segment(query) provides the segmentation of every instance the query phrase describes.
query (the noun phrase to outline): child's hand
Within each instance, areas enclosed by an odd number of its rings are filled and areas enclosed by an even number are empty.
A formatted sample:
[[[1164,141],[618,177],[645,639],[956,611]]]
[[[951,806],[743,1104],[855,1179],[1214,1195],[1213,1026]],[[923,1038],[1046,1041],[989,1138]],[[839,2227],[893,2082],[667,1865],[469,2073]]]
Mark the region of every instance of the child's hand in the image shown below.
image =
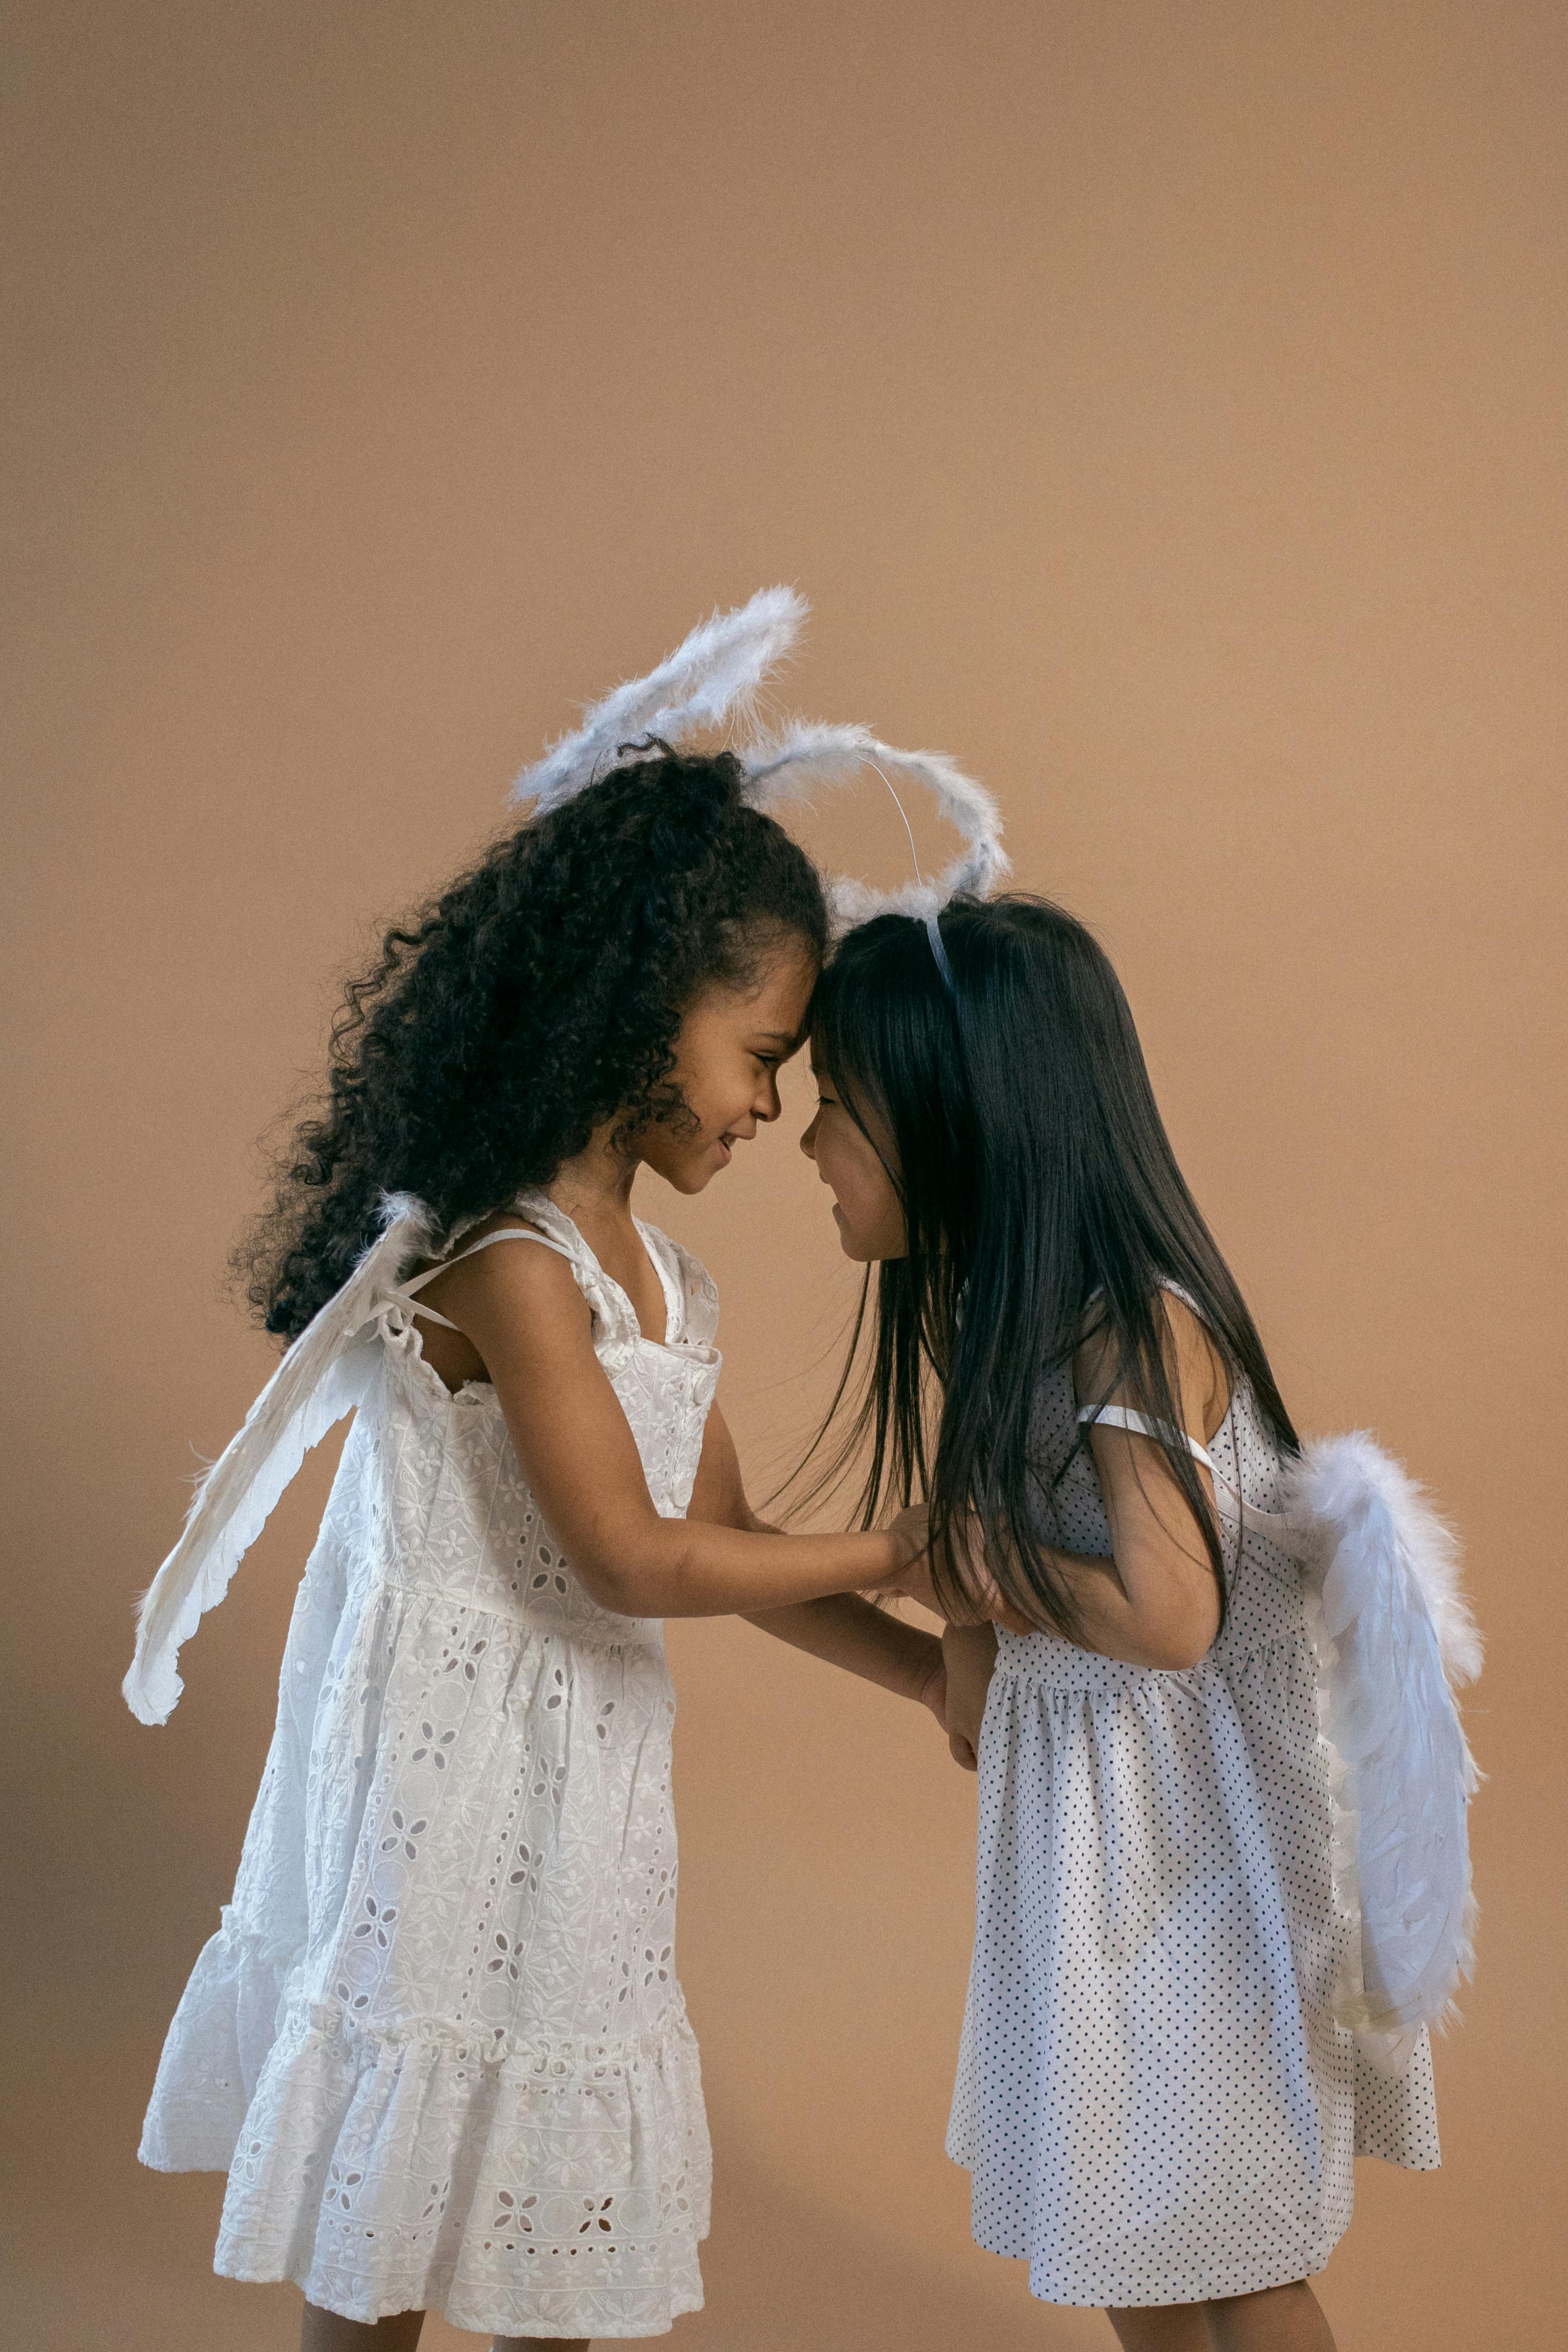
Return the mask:
[[[946,1725],[952,1756],[965,1769],[977,1770],[978,1740],[996,1656],[995,1628],[988,1624],[977,1626],[949,1626],[944,1633],[942,1645],[946,1673]]]
[[[900,1564],[888,1590],[922,1600],[921,1581],[929,1582],[928,1567],[925,1559],[927,1541],[927,1507],[923,1502],[902,1507],[886,1528],[896,1548]]]
[[[887,1589],[890,1593],[913,1600],[939,1617],[947,1617],[955,1603],[938,1599],[932,1579],[928,1549],[927,1507],[921,1502],[902,1508],[890,1524],[888,1530],[899,1550],[901,1565]]]
[[[1027,1633],[1038,1629],[1000,1595],[985,1564],[977,1521],[964,1522],[965,1531],[973,1530],[971,1540],[959,1534],[967,1553],[966,1580],[973,1598],[971,1607],[962,1615],[956,1613],[964,1604],[938,1596],[932,1580],[927,1543],[927,1515],[925,1504],[915,1504],[901,1509],[888,1528],[905,1561],[888,1590],[915,1601],[950,1622],[967,1625],[998,1623],[1015,1633]]]

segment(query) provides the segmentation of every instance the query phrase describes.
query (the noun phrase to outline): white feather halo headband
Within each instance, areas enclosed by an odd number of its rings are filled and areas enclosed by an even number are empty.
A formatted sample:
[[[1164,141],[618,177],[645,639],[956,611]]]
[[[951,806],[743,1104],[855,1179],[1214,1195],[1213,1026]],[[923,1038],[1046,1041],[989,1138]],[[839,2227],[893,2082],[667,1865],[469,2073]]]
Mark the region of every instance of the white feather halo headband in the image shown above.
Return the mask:
[[[749,719],[758,688],[791,648],[810,609],[797,591],[781,585],[758,592],[744,607],[708,618],[646,677],[623,684],[587,712],[581,726],[517,777],[511,797],[534,802],[537,814],[555,808],[603,775],[630,740],[651,735],[676,746],[703,728],[720,725],[736,711]],[[852,877],[833,877],[827,889],[836,924],[840,929],[886,910],[925,919],[943,975],[951,982],[935,917],[956,892],[988,893],[1009,871],[998,810],[990,793],[942,752],[897,751],[861,726],[800,723],[739,745],[747,800],[760,808],[809,798],[813,783],[843,784],[868,767],[880,774],[904,814],[891,778],[897,774],[927,788],[966,846],[935,882],[921,877],[895,891],[878,891]]]

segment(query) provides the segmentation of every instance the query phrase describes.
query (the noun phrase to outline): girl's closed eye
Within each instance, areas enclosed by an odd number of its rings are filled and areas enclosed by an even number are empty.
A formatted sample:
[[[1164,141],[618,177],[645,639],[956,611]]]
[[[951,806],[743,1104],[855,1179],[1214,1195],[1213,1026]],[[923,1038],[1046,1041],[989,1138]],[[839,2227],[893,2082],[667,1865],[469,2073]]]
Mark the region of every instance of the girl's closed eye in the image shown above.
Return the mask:
[[[894,1144],[883,1119],[871,1106],[847,1099],[823,1073],[815,1073],[819,1108],[800,1139],[803,1152],[816,1163],[821,1180],[833,1192],[833,1214],[843,1253],[853,1261],[867,1264],[900,1259],[907,1253],[907,1235]]]

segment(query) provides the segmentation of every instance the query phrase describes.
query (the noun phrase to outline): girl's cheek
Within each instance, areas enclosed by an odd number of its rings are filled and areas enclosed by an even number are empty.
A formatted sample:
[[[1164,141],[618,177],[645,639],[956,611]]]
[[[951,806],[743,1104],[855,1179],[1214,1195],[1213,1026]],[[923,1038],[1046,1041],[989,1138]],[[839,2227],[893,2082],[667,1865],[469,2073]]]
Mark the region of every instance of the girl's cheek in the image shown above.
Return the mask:
[[[846,1168],[837,1155],[831,1151],[823,1159],[820,1159],[820,1165],[836,1202],[847,1216],[852,1213],[855,1204],[855,1187],[852,1170]]]

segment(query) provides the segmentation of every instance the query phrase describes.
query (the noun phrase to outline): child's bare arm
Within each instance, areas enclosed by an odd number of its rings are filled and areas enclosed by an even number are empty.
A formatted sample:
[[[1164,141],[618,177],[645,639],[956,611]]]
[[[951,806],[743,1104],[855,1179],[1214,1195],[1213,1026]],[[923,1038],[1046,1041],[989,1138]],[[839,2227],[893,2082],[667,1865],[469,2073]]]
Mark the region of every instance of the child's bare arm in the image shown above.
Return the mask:
[[[1073,1555],[1070,1580],[1084,1612],[1083,1634],[1091,1647],[1136,1664],[1176,1671],[1197,1664],[1219,1630],[1219,1591],[1201,1531],[1174,1475],[1169,1454],[1159,1441],[1099,1423],[1090,1430],[1090,1443],[1114,1549],[1112,1561],[1082,1562]],[[1166,1297],[1166,1310],[1174,1341],[1176,1398],[1183,1429],[1200,1443],[1223,1416],[1229,1389],[1225,1369],[1204,1327],[1183,1301]],[[1103,1370],[1092,1343],[1074,1364],[1079,1397],[1097,1399],[1103,1391]],[[1200,1487],[1213,1496],[1207,1469],[1195,1464]],[[1135,1401],[1117,1391],[1108,1402],[1129,1406]]]
[[[1218,1588],[1201,1532],[1172,1471],[1169,1454],[1159,1441],[1112,1426],[1095,1425],[1089,1439],[1114,1550],[1110,1557],[1051,1550],[1051,1564],[1078,1608],[1077,1643],[1110,1658],[1150,1669],[1178,1672],[1198,1664],[1217,1637],[1219,1612]],[[1228,1390],[1225,1370],[1205,1329],[1182,1301],[1166,1304],[1176,1346],[1175,1384],[1182,1427],[1198,1441],[1222,1419]],[[911,1560],[895,1580],[896,1588],[946,1613],[932,1586],[928,1559],[918,1550],[920,1511],[901,1516],[911,1549]],[[992,1620],[1016,1633],[1054,1629],[999,1598],[994,1588],[979,1601]],[[1080,1350],[1074,1371],[1080,1396],[1099,1397],[1103,1370],[1093,1347]],[[1118,1391],[1107,1402],[1126,1406],[1135,1402]],[[1212,1492],[1207,1471],[1197,1465],[1199,1485]]]
[[[540,1508],[583,1586],[601,1606],[622,1614],[664,1617],[727,1614],[891,1584],[904,1561],[910,1544],[894,1534],[787,1536],[753,1528],[664,1517],[654,1507],[625,1414],[592,1346],[590,1312],[568,1266],[556,1253],[517,1239],[502,1243],[455,1263],[430,1286],[428,1297],[470,1342],[497,1392],[521,1465]]]
[[[847,1593],[769,1611],[741,1612],[760,1630],[899,1695],[923,1702],[944,1722],[944,1648],[936,1637],[854,1595]],[[731,1434],[716,1405],[710,1410],[699,1468],[687,1517],[759,1532],[769,1532],[747,1502],[738,1459]]]

